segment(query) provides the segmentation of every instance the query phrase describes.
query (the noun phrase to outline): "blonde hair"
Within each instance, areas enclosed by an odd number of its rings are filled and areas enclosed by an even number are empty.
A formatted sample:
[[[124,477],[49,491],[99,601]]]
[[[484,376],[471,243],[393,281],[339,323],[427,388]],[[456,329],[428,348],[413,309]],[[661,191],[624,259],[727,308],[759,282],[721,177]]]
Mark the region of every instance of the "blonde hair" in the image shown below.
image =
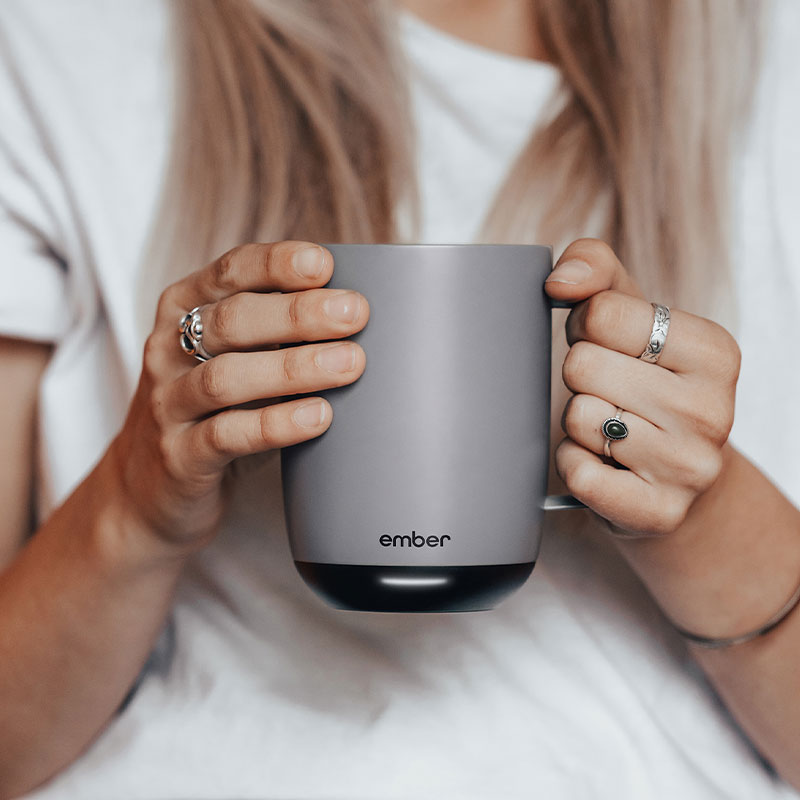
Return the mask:
[[[398,241],[398,211],[405,207],[413,221],[417,215],[413,133],[405,64],[398,40],[395,12],[389,0],[182,0],[174,5],[183,59],[178,73],[179,99],[172,163],[153,261],[171,266],[161,285],[195,268],[237,243],[291,238],[318,241]],[[489,211],[477,241],[540,242],[561,245],[588,232],[606,237],[651,297],[705,312],[728,281],[729,166],[737,123],[744,110],[757,57],[760,6],[751,0],[537,0],[535,7],[541,41],[563,75],[561,93],[512,166]]]

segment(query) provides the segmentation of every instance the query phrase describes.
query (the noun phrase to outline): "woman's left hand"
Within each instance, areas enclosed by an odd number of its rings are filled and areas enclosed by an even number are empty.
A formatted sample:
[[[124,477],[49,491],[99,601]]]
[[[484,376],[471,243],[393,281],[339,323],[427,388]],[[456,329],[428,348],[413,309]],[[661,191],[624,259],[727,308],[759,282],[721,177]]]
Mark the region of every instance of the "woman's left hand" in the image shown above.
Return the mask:
[[[573,393],[564,411],[561,424],[567,436],[556,450],[556,467],[571,494],[619,528],[645,535],[669,535],[681,526],[696,498],[716,482],[723,465],[722,451],[733,423],[735,391],[741,356],[734,338],[717,323],[671,308],[668,334],[657,365],[640,360],[653,328],[654,311],[609,246],[600,240],[580,239],[566,249],[544,286],[553,299],[578,302],[567,319],[566,332],[570,349],[563,366],[564,383]],[[603,456],[606,439],[600,427],[606,419],[614,417],[619,407],[629,436],[610,443],[611,462]]]

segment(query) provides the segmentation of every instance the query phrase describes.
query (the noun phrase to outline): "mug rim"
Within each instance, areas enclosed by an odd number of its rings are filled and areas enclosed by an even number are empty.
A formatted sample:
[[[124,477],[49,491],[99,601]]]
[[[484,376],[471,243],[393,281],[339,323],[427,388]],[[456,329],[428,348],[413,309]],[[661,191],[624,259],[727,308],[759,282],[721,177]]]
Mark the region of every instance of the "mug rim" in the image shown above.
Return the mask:
[[[381,248],[424,248],[449,249],[503,248],[545,249],[552,253],[553,245],[539,244],[511,243],[427,243],[423,242],[415,243],[374,243],[326,242],[320,241],[316,244],[327,248],[332,246],[360,248],[364,247]]]

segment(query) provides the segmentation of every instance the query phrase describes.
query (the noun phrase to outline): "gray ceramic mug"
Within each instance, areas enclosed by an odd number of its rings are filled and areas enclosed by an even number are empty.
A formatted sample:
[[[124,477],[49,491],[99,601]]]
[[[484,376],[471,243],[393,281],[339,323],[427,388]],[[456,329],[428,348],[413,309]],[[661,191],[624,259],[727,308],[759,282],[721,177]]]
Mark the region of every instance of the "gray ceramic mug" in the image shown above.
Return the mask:
[[[552,265],[551,247],[530,245],[397,245],[325,244],[334,257],[334,272],[328,287],[359,290],[371,305],[367,327],[352,337],[366,352],[366,370],[354,384],[322,392],[333,408],[333,423],[321,437],[282,450],[284,500],[292,554],[301,577],[326,601],[339,608],[372,611],[462,611],[488,609],[523,584],[532,571],[539,549],[544,509],[580,506],[571,498],[546,498],[550,445],[551,304],[542,287]]]

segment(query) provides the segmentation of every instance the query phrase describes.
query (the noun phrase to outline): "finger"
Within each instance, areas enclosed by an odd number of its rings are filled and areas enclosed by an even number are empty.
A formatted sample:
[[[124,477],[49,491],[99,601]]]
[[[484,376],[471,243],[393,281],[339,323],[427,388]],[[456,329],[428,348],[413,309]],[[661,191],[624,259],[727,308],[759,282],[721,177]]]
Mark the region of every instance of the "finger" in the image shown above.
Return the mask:
[[[633,471],[649,483],[671,477],[684,468],[684,462],[680,453],[676,452],[675,443],[676,437],[672,437],[646,420],[628,411],[623,411],[619,416],[629,430],[626,438],[609,442],[609,451],[613,460]],[[562,430],[576,443],[598,455],[604,455],[607,440],[602,431],[603,422],[615,416],[617,407],[600,398],[591,395],[579,394],[571,397],[566,406],[562,418]]]
[[[246,244],[232,249],[211,263],[168,288],[162,295],[158,313],[169,323],[183,312],[243,291],[292,291],[321,286],[329,281],[333,267],[333,258],[329,251],[314,243],[295,241],[282,241],[268,244]]]
[[[354,291],[326,289],[313,289],[299,292],[262,294],[243,292],[202,307],[203,343],[209,353],[217,354],[234,351],[245,351],[262,347],[266,344],[324,340],[339,338],[350,335],[363,328],[370,316],[366,298]]]
[[[545,289],[548,295],[555,299],[575,302],[583,300],[600,291],[613,289],[635,297],[642,297],[641,291],[625,269],[609,245],[597,239],[580,239],[567,246],[545,283]]]
[[[256,409],[233,409],[220,412],[188,428],[178,442],[187,448],[198,475],[216,475],[218,471],[235,458],[292,445],[318,436],[328,428],[332,420],[332,410],[328,402],[322,398],[304,398]]]
[[[682,523],[694,495],[682,489],[648,483],[634,471],[620,470],[606,463],[598,456],[567,437],[558,447],[555,456],[556,468],[571,494],[601,516],[622,529],[646,535],[662,535],[672,532]]]
[[[650,337],[654,321],[654,309],[650,303],[617,291],[611,290],[597,293],[579,304],[570,312],[566,325],[567,339],[570,345],[581,340],[590,341],[612,350],[637,358],[643,353]],[[670,310],[670,322],[667,338],[658,361],[658,366],[679,373],[699,372],[708,376],[731,372],[738,354],[727,331],[716,323],[679,310]]]
[[[571,347],[565,359],[562,369],[563,382],[574,394],[586,394],[602,398],[616,407],[620,407],[637,415],[663,429],[669,427],[679,415],[691,413],[696,390],[685,377],[662,369],[656,369],[650,364],[587,341],[579,341]]]
[[[188,421],[198,419],[221,409],[263,399],[314,392],[351,383],[362,374],[366,361],[363,349],[353,341],[287,347],[281,350],[222,354],[187,371],[174,380],[165,390],[164,407],[172,409],[171,416],[176,421]]]

